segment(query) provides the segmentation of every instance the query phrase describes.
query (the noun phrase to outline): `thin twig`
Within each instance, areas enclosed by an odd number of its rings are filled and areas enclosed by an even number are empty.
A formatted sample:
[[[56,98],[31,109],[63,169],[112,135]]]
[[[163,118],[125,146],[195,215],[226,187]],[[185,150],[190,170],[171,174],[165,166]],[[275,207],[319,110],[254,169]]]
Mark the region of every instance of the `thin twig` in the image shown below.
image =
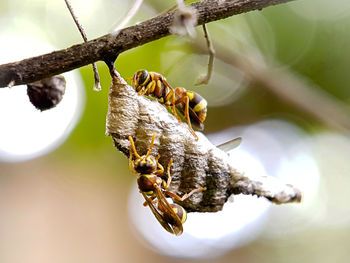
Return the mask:
[[[126,26],[129,21],[133,18],[141,6],[143,2],[143,0],[135,0],[134,4],[132,6],[126,15],[120,23],[118,23],[117,27],[116,25],[113,31],[114,34],[118,34],[122,28]]]
[[[211,78],[213,69],[215,54],[216,53],[212,42],[208,31],[207,30],[206,24],[204,24],[202,25],[208,49],[209,55],[208,69],[207,74],[198,78],[195,84],[196,85],[208,84]]]
[[[85,32],[83,28],[79,22],[77,16],[76,16],[70,3],[69,0],[65,0],[65,2],[77,27],[82,36],[85,43],[89,41],[88,40]],[[96,63],[94,62],[92,65],[93,70],[94,74],[94,79],[95,83],[94,86],[94,90],[99,91],[101,90],[100,79]]]
[[[76,16],[70,3],[68,0],[65,0],[66,5],[69,10],[76,25],[84,40],[84,42],[88,42],[86,34],[84,30],[78,20],[77,16]]]

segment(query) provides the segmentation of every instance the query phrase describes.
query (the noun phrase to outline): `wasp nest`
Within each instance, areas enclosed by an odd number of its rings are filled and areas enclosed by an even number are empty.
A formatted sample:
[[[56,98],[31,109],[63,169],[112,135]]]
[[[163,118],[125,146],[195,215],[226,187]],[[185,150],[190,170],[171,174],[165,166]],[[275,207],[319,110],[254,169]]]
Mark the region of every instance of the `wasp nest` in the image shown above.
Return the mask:
[[[259,177],[249,178],[234,168],[234,162],[228,158],[227,154],[212,144],[202,133],[198,133],[199,140],[197,141],[190,131],[186,123],[180,123],[174,116],[170,114],[164,106],[143,96],[139,96],[132,87],[125,82],[116,71],[112,71],[112,82],[109,95],[109,105],[106,128],[106,134],[111,136],[116,147],[128,157],[130,148],[129,136],[133,137],[138,152],[143,155],[147,152],[153,133],[157,134],[152,151],[153,156],[161,155],[159,162],[166,167],[171,158],[173,161],[171,169],[172,180],[169,190],[180,195],[187,193],[194,189],[206,187],[206,191],[195,194],[181,204],[187,211],[208,212],[220,211],[225,203],[232,194],[242,194],[262,196],[277,204],[292,202],[299,202],[301,198],[301,192],[291,185],[286,185],[271,177]]]

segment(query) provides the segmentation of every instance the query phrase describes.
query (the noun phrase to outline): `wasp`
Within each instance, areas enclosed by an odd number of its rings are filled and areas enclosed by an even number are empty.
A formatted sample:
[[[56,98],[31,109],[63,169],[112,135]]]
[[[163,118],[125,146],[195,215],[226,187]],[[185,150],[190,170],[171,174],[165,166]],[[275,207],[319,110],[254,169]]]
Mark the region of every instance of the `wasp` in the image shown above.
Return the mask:
[[[187,211],[181,206],[174,203],[169,203],[166,197],[171,197],[177,199],[175,200],[183,201],[192,195],[192,194],[206,190],[206,188],[195,189],[181,197],[167,190],[171,182],[170,168],[172,164],[172,158],[168,164],[166,174],[167,179],[163,180],[160,175],[164,174],[164,168],[159,162],[160,155],[154,157],[151,153],[156,135],[155,133],[152,138],[148,152],[144,155],[140,156],[137,152],[134,142],[131,136],[128,137],[131,145],[129,161],[129,166],[131,171],[139,174],[137,178],[138,187],[145,200],[144,206],[149,206],[152,212],[158,221],[170,234],[181,235],[183,231],[183,224],[187,218]]]
[[[169,107],[171,111],[178,120],[182,121],[180,117],[177,115],[176,108],[182,114],[188,125],[191,132],[198,141],[198,137],[192,127],[192,123],[201,131],[204,127],[203,122],[205,121],[207,112],[207,101],[202,96],[195,92],[186,90],[185,88],[179,87],[175,89],[170,86],[165,77],[158,73],[154,72],[149,72],[146,70],[138,70],[133,77],[133,85],[138,94],[150,96],[156,98],[161,103]]]

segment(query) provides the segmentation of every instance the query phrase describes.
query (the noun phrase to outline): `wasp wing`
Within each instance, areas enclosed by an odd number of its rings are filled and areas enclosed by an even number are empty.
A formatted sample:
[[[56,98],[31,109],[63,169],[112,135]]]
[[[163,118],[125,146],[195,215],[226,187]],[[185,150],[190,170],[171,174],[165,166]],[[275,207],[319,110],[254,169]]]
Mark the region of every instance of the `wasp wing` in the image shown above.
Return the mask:
[[[234,139],[219,145],[217,147],[222,150],[226,152],[226,153],[233,149],[237,147],[241,144],[242,140],[242,137],[238,137]]]
[[[189,107],[189,111],[190,119],[191,123],[200,131],[202,131],[204,129],[204,125],[203,122],[201,122],[199,118],[198,117],[198,116],[195,111],[194,111],[190,108]]]
[[[196,130],[202,131],[204,129],[204,125],[199,119],[197,114],[189,107],[189,115],[192,126],[193,126],[197,129]],[[181,115],[183,121],[186,122],[185,117],[185,105],[183,102],[176,105],[177,112],[178,111]]]
[[[171,226],[164,220],[163,216],[154,205],[154,204],[150,198],[143,192],[141,192],[141,193],[146,201],[147,204],[150,208],[152,212],[156,218],[158,222],[162,225],[164,229],[173,234],[175,234]]]
[[[175,235],[181,235],[183,232],[183,228],[182,223],[180,219],[174,211],[172,207],[171,207],[162,191],[159,187],[159,186],[155,184],[155,190],[154,192],[158,200],[158,207],[160,207],[164,210],[162,214],[167,213],[167,217],[172,219],[172,222],[165,222],[167,223],[171,226]],[[164,220],[164,214],[162,217],[163,217]]]

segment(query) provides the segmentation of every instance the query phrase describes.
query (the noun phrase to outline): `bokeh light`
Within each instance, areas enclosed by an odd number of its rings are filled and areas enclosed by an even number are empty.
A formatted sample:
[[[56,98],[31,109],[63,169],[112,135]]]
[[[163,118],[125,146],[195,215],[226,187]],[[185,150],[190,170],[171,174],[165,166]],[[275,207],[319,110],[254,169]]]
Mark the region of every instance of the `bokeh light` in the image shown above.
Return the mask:
[[[153,215],[149,208],[143,206],[142,195],[138,192],[136,184],[131,191],[129,199],[129,212],[130,220],[136,236],[141,235],[148,243],[148,247],[159,253],[174,257],[185,258],[214,258],[219,256],[233,248],[241,246],[256,238],[262,230],[266,218],[265,214],[270,204],[265,200],[240,195],[235,197],[233,202],[228,202],[224,207],[223,211],[215,213],[190,213],[184,225],[184,232],[180,238],[165,231]]]
[[[335,0],[331,1],[323,0],[314,0],[312,1],[299,1],[292,5],[290,5],[290,9],[294,11],[297,14],[301,16],[306,19],[313,20],[339,20],[350,16],[350,2],[346,0]],[[314,6],[317,5],[317,8]]]
[[[58,147],[69,135],[77,123],[82,112],[85,99],[85,95],[81,79],[77,72],[69,72],[62,75],[66,78],[66,90],[62,101],[53,109],[42,112],[38,110],[31,104],[27,95],[27,89],[26,85],[16,86],[10,89],[4,88],[0,89],[0,121],[1,125],[0,136],[0,160],[5,161],[22,161],[37,157],[47,153]],[[28,35],[18,36],[0,32],[0,47],[8,52],[2,54],[0,58],[0,63],[10,62],[53,50],[54,48],[43,42]]]

